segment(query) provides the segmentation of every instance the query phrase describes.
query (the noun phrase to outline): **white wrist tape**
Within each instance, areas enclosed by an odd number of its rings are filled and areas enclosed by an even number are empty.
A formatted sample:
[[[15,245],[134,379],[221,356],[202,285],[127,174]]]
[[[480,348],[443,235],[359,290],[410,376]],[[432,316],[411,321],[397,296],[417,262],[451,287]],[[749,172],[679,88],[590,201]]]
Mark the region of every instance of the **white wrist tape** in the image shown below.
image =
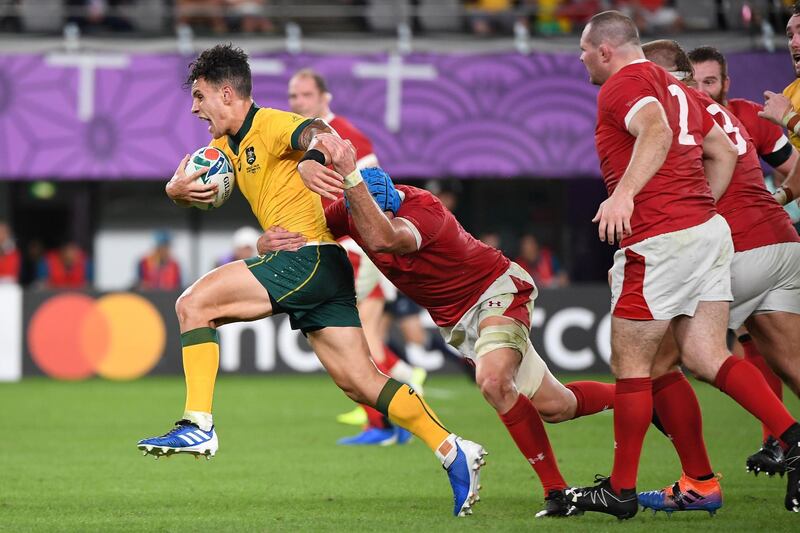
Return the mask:
[[[774,199],[782,206],[786,205],[788,203],[789,199],[784,188],[780,186],[773,194]]]
[[[343,181],[344,189],[349,189],[357,185],[363,181],[360,170],[356,168],[355,170],[346,176],[345,176]]]

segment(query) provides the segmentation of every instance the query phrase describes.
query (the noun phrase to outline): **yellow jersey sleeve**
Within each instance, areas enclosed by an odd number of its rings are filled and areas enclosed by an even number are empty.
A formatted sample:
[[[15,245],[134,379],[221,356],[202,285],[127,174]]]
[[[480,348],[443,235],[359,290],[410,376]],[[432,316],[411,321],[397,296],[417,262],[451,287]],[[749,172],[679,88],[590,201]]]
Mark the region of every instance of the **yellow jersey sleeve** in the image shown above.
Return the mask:
[[[313,120],[301,116],[293,113],[269,108],[261,110],[264,116],[260,117],[265,131],[265,136],[269,141],[270,146],[268,148],[272,154],[280,158],[290,152],[300,150],[299,144],[299,137],[302,132]]]
[[[798,79],[784,89],[783,94],[785,96],[790,100],[795,111],[800,113],[800,79]],[[800,150],[800,138],[794,132],[790,131],[788,133],[790,141],[796,149]]]

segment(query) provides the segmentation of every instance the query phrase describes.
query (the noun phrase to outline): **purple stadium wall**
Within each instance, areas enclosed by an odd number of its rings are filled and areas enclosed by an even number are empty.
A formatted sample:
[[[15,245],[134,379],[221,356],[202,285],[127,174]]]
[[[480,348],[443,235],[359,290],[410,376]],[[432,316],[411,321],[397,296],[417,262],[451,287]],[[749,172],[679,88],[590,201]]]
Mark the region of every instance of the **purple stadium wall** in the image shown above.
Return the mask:
[[[355,122],[373,141],[382,165],[395,176],[425,178],[487,176],[510,177],[553,177],[598,176],[598,165],[593,142],[596,89],[590,85],[576,54],[537,53],[526,56],[514,53],[470,55],[419,53],[406,56],[277,54],[253,58],[254,95],[259,105],[285,108],[287,80],[296,69],[311,66],[327,77],[334,99],[331,108]],[[208,142],[205,124],[191,117],[189,93],[181,87],[191,58],[175,55],[76,54],[0,55],[0,161],[0,179],[58,179],[62,180],[167,179],[183,155]],[[761,101],[764,89],[780,90],[794,77],[787,53],[736,53],[729,56],[733,95]]]

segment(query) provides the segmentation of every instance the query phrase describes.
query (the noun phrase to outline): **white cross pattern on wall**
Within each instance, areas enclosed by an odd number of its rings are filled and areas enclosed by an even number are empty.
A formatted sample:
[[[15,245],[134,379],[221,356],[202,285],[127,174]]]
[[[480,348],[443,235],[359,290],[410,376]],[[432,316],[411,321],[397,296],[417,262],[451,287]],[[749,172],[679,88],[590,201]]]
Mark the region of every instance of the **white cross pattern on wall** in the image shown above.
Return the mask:
[[[283,61],[275,59],[255,59],[251,58],[249,61],[251,73],[257,75],[279,75],[284,73],[285,69],[285,65]]]
[[[52,54],[46,57],[47,64],[60,67],[77,67],[79,71],[78,86],[78,107],[77,116],[82,122],[87,122],[94,116],[95,70],[100,68],[119,69],[127,68],[130,61],[128,55],[117,55],[82,53],[74,54]]]
[[[431,81],[437,78],[438,74],[434,66],[429,64],[421,64],[405,65],[400,54],[394,53],[389,55],[388,62],[384,64],[372,63],[356,63],[353,68],[353,74],[359,78],[369,78],[386,79],[387,85],[386,107],[384,120],[386,128],[392,132],[399,132],[401,125],[402,91],[402,83],[404,79],[411,79]]]

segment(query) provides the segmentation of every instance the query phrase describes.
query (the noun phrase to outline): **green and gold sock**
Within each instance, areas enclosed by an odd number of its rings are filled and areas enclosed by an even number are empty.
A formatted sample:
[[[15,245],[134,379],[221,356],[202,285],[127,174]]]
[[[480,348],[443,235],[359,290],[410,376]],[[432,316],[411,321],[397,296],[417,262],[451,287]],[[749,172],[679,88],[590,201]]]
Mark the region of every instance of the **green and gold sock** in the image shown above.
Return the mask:
[[[427,446],[434,451],[438,451],[440,447],[451,433],[443,425],[433,411],[422,398],[410,387],[390,378],[380,393],[376,405],[376,409],[389,417],[391,421],[406,429],[425,442]]]
[[[219,365],[219,344],[217,331],[212,328],[204,327],[191,330],[181,334],[183,362],[186,384],[186,400],[184,418],[194,422],[204,430],[209,431],[213,422],[211,415],[215,380]]]

